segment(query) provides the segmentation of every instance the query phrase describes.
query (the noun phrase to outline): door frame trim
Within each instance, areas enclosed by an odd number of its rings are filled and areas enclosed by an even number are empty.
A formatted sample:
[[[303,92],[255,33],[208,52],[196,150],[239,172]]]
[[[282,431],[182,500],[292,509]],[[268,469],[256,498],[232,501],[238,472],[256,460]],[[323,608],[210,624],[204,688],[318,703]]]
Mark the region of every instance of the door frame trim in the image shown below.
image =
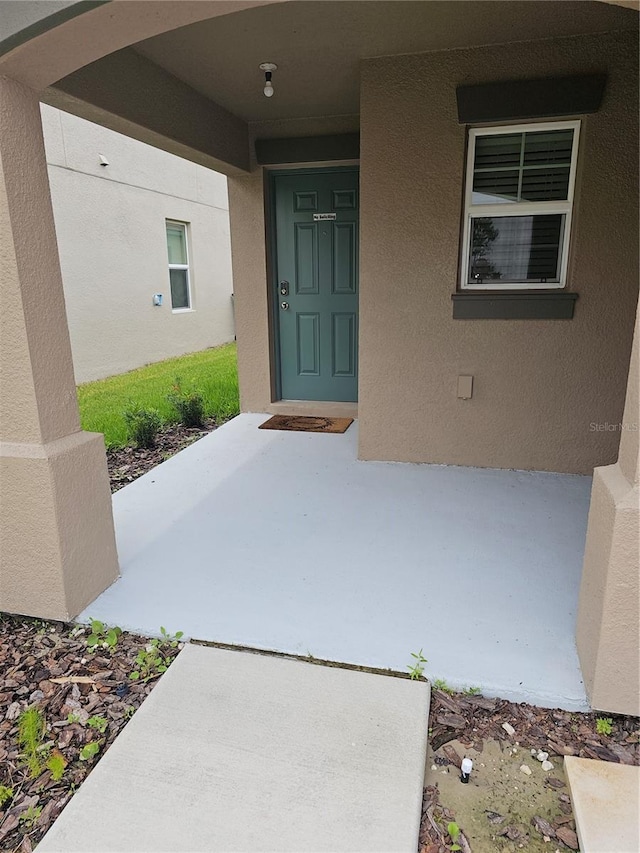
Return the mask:
[[[280,168],[264,169],[264,181],[266,240],[266,266],[268,321],[269,325],[271,392],[272,403],[287,402],[283,400],[281,390],[281,370],[279,325],[277,321],[278,313],[276,309],[278,292],[275,195],[275,184],[278,176],[288,176],[353,172],[361,173],[359,162],[350,165],[326,166],[310,165],[306,167],[286,169]],[[358,328],[359,326],[360,288],[358,283]],[[358,246],[360,238],[360,215],[358,215]],[[360,337],[358,333],[358,368],[360,363],[359,355]],[[332,401],[306,401],[312,406],[314,402],[325,403]],[[358,387],[359,385],[359,368],[358,370]]]

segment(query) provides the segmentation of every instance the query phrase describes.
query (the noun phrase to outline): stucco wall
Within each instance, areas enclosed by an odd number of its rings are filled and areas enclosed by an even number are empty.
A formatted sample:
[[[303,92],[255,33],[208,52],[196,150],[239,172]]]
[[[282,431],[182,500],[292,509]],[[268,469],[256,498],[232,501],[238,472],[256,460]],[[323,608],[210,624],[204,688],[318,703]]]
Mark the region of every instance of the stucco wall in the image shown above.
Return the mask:
[[[83,382],[123,372],[151,362],[217,345],[234,339],[231,266],[226,177],[43,104],[42,111],[49,174],[76,379]],[[191,312],[173,313],[171,308],[165,228],[166,218],[189,222],[192,306]],[[163,307],[152,305],[152,294],[163,293]],[[99,154],[108,160],[109,166],[100,166]]]
[[[632,32],[368,60],[362,66],[361,112],[360,359],[359,405],[361,458],[590,473],[594,467],[616,461],[620,431],[605,426],[619,423],[622,413],[638,289],[637,110],[637,42]],[[567,321],[453,320],[451,295],[457,289],[466,131],[457,121],[455,90],[457,84],[597,71],[608,70],[609,80],[601,111],[583,120],[569,271],[568,289],[579,294],[574,319]],[[265,220],[262,172],[257,169],[249,178],[229,178],[242,407],[246,411],[264,411],[271,400],[265,245]],[[474,375],[473,399],[460,401],[456,395],[458,374]],[[310,133],[334,133],[333,119],[315,120]]]
[[[617,424],[622,415],[638,287],[638,241],[637,159],[638,141],[637,39],[626,33],[370,60],[362,66],[361,139],[360,456],[366,459],[390,459],[585,473],[616,460],[620,432],[594,429],[591,424]],[[580,293],[573,321],[452,320],[451,296],[457,284],[466,128],[457,124],[455,88],[458,84],[597,71],[607,68],[609,80],[602,109],[583,121],[568,289]],[[474,375],[473,399],[457,400],[456,386],[458,374]]]

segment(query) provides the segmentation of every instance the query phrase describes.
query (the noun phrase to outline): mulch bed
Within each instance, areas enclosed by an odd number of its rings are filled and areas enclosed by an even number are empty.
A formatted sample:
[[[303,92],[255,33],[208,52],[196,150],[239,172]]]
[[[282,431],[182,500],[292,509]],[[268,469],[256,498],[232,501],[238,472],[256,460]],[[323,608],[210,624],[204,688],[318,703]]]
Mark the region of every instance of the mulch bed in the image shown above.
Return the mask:
[[[517,741],[522,748],[542,750],[549,753],[550,758],[569,755],[634,765],[640,765],[640,731],[639,718],[602,713],[574,713],[555,709],[551,710],[525,704],[516,704],[503,700],[432,690],[429,741],[434,753],[454,739],[481,752],[485,740],[492,739],[511,745]],[[419,853],[447,853],[452,843],[445,827],[456,818],[439,800],[438,787],[428,786],[424,794]],[[576,849],[562,839],[572,840],[563,825],[567,822],[561,818],[556,826],[545,825],[544,821],[532,828],[553,840],[559,849]],[[612,719],[612,733],[608,735],[597,734],[596,723],[598,716]],[[568,796],[560,794],[560,809],[567,817],[572,814]],[[449,754],[443,763],[460,766],[454,749],[443,751]],[[560,789],[564,787],[564,783],[550,775],[545,781],[546,785]],[[472,850],[463,834],[457,840],[464,853]],[[513,736],[501,727],[504,722],[514,729]]]
[[[13,796],[0,809],[0,850],[16,853],[30,853],[73,794],[157,682],[157,674],[147,682],[131,680],[130,673],[136,670],[136,657],[148,644],[150,639],[123,632],[113,650],[87,648],[88,628],[0,614],[0,785],[13,789]],[[442,748],[451,756],[443,760],[455,765],[460,758],[448,744],[452,739],[479,750],[487,739],[543,750],[554,756],[572,755],[638,765],[640,758],[638,718],[611,715],[613,730],[609,736],[596,734],[597,713],[573,713],[500,700],[433,690],[430,717],[430,743],[434,751]],[[59,754],[66,764],[62,778],[56,782],[47,768],[32,778],[18,743],[18,719],[24,710],[35,705],[46,719],[45,756]],[[439,801],[438,787],[427,787],[424,796],[419,853],[447,853],[452,844],[445,827],[456,816]],[[568,820],[559,819],[557,827],[541,824],[532,830],[548,835],[558,848],[566,849],[563,839],[571,840],[566,825],[572,813],[569,798],[561,791],[564,783],[550,775],[544,783],[559,790],[562,811]],[[90,742],[99,742],[99,753],[95,759],[80,761],[80,751]],[[90,726],[89,718],[104,718],[104,733]],[[161,651],[170,662],[179,649],[166,646]],[[464,853],[471,850],[463,833],[456,839]],[[512,736],[501,727],[505,722],[514,728]]]
[[[150,449],[141,449],[133,447],[107,449],[107,460],[112,494],[149,471],[178,452],[215,429],[218,425],[214,419],[208,419],[203,428],[189,428],[179,423],[166,426],[158,433],[155,447]]]
[[[130,680],[130,673],[136,670],[135,657],[149,642],[148,638],[122,633],[113,650],[90,651],[87,646],[88,628],[0,614],[0,785],[13,789],[13,796],[0,809],[0,850],[30,853],[78,787],[155,685],[158,675],[145,682]],[[49,769],[45,769],[34,778],[26,766],[18,741],[18,718],[25,709],[34,706],[41,710],[46,722],[43,757],[59,754],[66,764],[62,778],[55,782]],[[80,761],[80,753],[85,744],[99,742],[99,752],[96,758]],[[162,656],[169,662],[177,655],[179,648],[162,647]],[[90,718],[102,718],[103,733],[87,724]]]

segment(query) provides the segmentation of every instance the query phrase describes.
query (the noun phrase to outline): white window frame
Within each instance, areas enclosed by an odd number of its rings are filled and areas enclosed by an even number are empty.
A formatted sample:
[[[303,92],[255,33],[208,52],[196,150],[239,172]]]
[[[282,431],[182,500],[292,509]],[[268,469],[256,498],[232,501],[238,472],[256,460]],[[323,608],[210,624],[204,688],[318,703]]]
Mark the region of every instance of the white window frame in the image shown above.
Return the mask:
[[[177,220],[165,219],[165,242],[167,245],[167,258],[168,256],[168,251],[167,226],[180,226],[184,231],[184,240],[187,264],[176,264],[168,263],[169,272],[172,270],[186,270],[187,289],[188,297],[188,306],[183,308],[173,308],[170,274],[169,277],[169,298],[171,302],[172,313],[184,313],[194,311],[193,307],[191,285],[190,260],[189,241],[189,223]]]
[[[522,290],[563,289],[566,285],[570,238],[581,120],[540,123],[531,123],[474,128],[469,131],[467,159],[460,287],[461,290]],[[475,156],[475,142],[477,137],[487,135],[499,135],[512,133],[552,131],[572,128],[574,132],[567,197],[567,201],[505,202],[493,204],[472,204],[473,179]],[[468,278],[470,258],[471,220],[476,218],[510,216],[529,216],[539,214],[563,214],[565,218],[560,247],[561,251],[559,281],[542,283],[498,281],[469,283]]]

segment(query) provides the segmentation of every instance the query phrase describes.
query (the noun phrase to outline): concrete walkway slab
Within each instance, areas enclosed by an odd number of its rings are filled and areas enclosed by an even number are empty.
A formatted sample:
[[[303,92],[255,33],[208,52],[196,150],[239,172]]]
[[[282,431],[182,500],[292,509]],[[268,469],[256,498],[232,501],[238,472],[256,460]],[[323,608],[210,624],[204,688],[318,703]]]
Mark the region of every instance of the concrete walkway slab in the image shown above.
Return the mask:
[[[588,708],[574,640],[575,623],[591,485],[590,477],[556,474],[429,465],[357,461],[357,422],[343,436],[258,430],[269,415],[242,414],[113,495],[113,507],[122,577],[81,614],[143,634],[157,634],[162,624],[189,637],[405,672],[412,652],[424,648],[428,677],[445,679],[453,687],[479,686],[488,695],[573,710]]]
[[[569,784],[581,853],[637,853],[640,849],[640,767],[568,756],[565,760],[565,770]]]
[[[426,748],[429,689],[426,683],[254,654],[189,645],[182,652],[38,845],[38,853],[158,853],[184,851],[275,853],[414,853],[417,848]]]

